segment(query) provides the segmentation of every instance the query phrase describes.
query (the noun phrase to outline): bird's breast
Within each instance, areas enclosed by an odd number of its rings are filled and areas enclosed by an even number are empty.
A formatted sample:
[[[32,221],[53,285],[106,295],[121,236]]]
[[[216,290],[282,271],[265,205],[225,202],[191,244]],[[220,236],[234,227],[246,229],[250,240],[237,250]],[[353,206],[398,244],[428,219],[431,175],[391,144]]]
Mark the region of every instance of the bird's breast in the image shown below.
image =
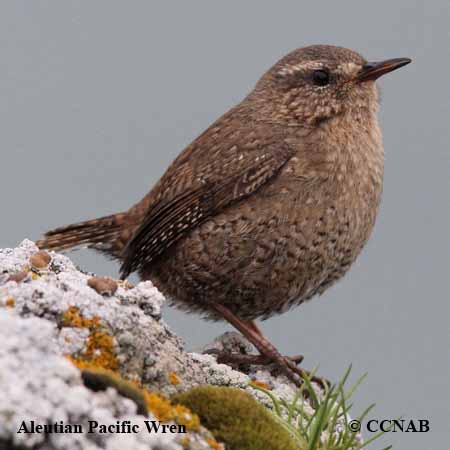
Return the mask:
[[[342,131],[340,123],[316,136],[306,146],[303,140],[298,153],[285,167],[276,182],[267,187],[260,199],[255,198],[255,202],[260,202],[261,211],[265,211],[264,197],[270,198],[273,236],[280,236],[280,243],[286,243],[286,257],[289,261],[290,268],[305,274],[307,279],[299,281],[293,288],[293,299],[303,289],[304,293],[300,297],[310,296],[322,291],[345,274],[358,255],[370,236],[378,211],[382,191],[383,171],[383,150],[377,122],[370,127],[353,126]],[[281,265],[278,272],[281,277],[285,268]],[[303,281],[309,286],[302,286]]]
[[[360,252],[372,230],[378,208],[382,181],[382,149],[367,145],[367,139],[356,139],[350,136],[329,140],[327,149],[322,144],[328,140],[320,137],[321,144],[305,146],[303,140],[298,152],[283,168],[277,177],[249,196],[230,206],[195,229],[171,249],[170,255],[153,268],[153,275],[159,286],[175,299],[196,308],[211,301],[223,303],[244,318],[268,317],[302,302],[323,291],[344,275]]]

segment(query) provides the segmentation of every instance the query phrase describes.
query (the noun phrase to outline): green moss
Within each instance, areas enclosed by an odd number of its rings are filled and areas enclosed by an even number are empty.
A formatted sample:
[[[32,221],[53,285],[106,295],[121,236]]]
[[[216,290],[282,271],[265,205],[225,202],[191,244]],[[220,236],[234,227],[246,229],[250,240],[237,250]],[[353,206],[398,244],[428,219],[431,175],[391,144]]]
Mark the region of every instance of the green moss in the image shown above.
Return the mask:
[[[234,388],[207,386],[199,386],[172,398],[173,403],[181,403],[199,416],[202,424],[211,431],[217,440],[225,443],[227,450],[299,450],[291,436],[268,410],[254,399],[251,395],[239,389]]]

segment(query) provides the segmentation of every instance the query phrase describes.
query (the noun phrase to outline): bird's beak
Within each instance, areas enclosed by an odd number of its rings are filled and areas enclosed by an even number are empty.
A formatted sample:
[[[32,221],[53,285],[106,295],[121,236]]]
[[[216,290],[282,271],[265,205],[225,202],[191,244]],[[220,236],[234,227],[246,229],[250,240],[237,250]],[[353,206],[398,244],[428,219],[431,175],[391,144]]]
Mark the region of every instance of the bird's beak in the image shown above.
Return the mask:
[[[360,72],[356,78],[356,82],[363,82],[367,81],[374,80],[387,73],[393,71],[410,63],[412,59],[406,58],[393,58],[395,59],[390,59],[379,62],[369,62],[365,64]]]

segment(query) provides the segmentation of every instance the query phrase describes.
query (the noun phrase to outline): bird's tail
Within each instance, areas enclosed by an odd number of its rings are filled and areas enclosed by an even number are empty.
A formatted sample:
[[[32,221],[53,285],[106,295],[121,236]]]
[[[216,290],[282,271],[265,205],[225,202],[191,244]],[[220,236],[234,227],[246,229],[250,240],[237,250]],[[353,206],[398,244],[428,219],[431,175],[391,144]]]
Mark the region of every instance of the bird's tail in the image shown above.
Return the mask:
[[[43,239],[36,242],[37,247],[43,249],[59,251],[82,247],[91,247],[111,255],[112,256],[118,256],[123,246],[120,239],[123,226],[125,221],[126,213],[119,213],[95,219],[77,223],[57,228],[49,231],[45,234]]]

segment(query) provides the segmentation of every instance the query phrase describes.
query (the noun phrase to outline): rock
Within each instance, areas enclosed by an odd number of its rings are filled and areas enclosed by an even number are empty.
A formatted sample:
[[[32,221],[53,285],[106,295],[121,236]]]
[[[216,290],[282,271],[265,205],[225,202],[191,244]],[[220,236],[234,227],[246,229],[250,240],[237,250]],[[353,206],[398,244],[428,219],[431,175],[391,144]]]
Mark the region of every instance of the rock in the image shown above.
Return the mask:
[[[15,273],[9,275],[8,277],[8,281],[16,281],[14,282],[19,283],[22,282],[28,276],[28,272],[26,271],[23,271]]]
[[[105,364],[120,365],[121,376],[162,391],[168,396],[178,390],[168,382],[168,373],[176,373],[186,387],[206,381],[206,377],[192,356],[184,352],[181,340],[173,334],[161,319],[161,308],[164,298],[150,282],[144,282],[131,289],[118,286],[114,295],[106,298],[87,285],[91,277],[77,270],[70,260],[62,255],[52,253],[52,266],[58,266],[57,274],[51,270],[33,279],[19,284],[8,281],[1,286],[0,299],[7,297],[15,300],[14,314],[23,317],[39,317],[48,321],[58,328],[56,336],[57,346],[61,354],[70,354],[81,359],[89,359],[89,351],[103,357]],[[16,272],[26,266],[28,259],[38,249],[29,241],[25,241],[19,248],[12,250],[0,251],[0,271],[12,271]]]
[[[223,448],[203,426],[195,425],[185,433],[147,433],[144,420],[160,420],[165,423],[178,424],[187,418],[190,425],[195,424],[195,415],[173,406],[165,399],[203,384],[241,388],[270,409],[273,405],[268,397],[250,386],[251,380],[257,380],[270,388],[273,394],[288,401],[294,397],[297,390],[284,376],[273,376],[270,371],[253,369],[247,374],[215,361],[214,355],[186,352],[181,339],[173,333],[161,317],[161,307],[165,299],[149,280],[133,286],[127,283],[96,277],[80,272],[68,258],[56,253],[38,252],[38,248],[30,240],[24,240],[17,249],[0,249],[0,377],[0,448],[67,449],[151,449],[166,450]],[[64,423],[88,425],[91,419],[103,424],[111,424],[127,420],[140,426],[141,433],[51,433],[16,433],[24,420],[41,424]],[[208,346],[209,350],[250,352],[251,348],[237,333],[227,333]],[[41,269],[45,271],[30,272],[30,266]],[[312,408],[305,402],[305,408]]]
[[[38,270],[47,268],[51,261],[51,257],[48,252],[44,251],[38,251],[30,256],[29,260],[31,267]]]
[[[101,295],[111,296],[114,295],[117,290],[118,286],[117,282],[112,279],[108,277],[100,277],[94,276],[89,278],[87,282],[88,286],[95,290],[95,291]]]
[[[2,344],[0,348],[0,387],[2,400],[0,404],[0,439],[12,448],[21,446],[25,448],[68,448],[72,440],[74,449],[77,440],[79,445],[91,445],[95,448],[107,448],[108,440],[115,435],[101,437],[85,433],[81,435],[29,433],[17,433],[23,422],[28,429],[32,420],[37,424],[57,423],[61,421],[65,423],[81,423],[87,426],[88,420],[96,420],[105,423],[114,423],[117,419],[134,417],[136,408],[130,400],[122,398],[113,390],[95,394],[83,386],[79,372],[70,362],[59,353],[55,336],[57,332],[56,327],[51,322],[34,317],[22,318],[6,311],[0,311],[0,325]],[[136,449],[142,448],[134,435],[129,435],[128,447]]]

